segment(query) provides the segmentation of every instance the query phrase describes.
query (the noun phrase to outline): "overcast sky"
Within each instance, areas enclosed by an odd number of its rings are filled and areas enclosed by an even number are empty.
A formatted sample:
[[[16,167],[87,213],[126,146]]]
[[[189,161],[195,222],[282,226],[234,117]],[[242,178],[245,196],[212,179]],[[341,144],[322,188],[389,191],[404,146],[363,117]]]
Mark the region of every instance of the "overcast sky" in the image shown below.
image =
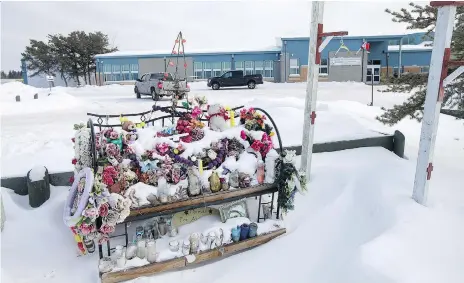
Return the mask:
[[[309,36],[309,27],[311,2],[307,1],[246,1],[222,2],[217,0],[213,2],[174,1],[164,2],[29,2],[1,2],[1,70],[19,69],[21,55],[30,39],[45,40],[48,34],[62,33],[66,34],[74,30],[101,31],[109,35],[110,42],[122,50],[170,50],[178,31],[182,31],[187,41],[186,50],[191,49],[254,49],[275,45],[275,38],[289,36]],[[407,6],[409,1],[383,2],[326,2],[324,14],[324,30],[329,31],[347,30],[351,35],[401,34],[406,32],[405,25],[391,22],[391,17],[383,11],[387,8],[398,10]]]

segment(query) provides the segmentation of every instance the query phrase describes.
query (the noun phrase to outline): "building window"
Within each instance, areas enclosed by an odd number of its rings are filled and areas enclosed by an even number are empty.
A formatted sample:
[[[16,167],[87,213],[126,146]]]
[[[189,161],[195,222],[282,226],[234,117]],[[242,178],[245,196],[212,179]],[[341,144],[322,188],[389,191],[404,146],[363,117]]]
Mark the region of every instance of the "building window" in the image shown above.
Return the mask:
[[[381,60],[372,60],[372,64],[375,65],[381,65]]]
[[[203,68],[204,74],[204,78],[211,78],[212,76],[212,64],[208,62],[204,62]]]
[[[423,66],[421,67],[420,68],[420,72],[423,73],[428,73],[429,71],[429,66]]]
[[[260,75],[264,76],[264,61],[256,61],[254,62],[255,68],[255,74],[262,74]]]
[[[265,61],[264,64],[264,77],[267,78],[273,78],[273,61]]]
[[[321,76],[327,76],[328,74],[328,59],[321,59],[320,67],[319,68],[319,72]]]
[[[295,76],[299,75],[299,70],[298,59],[290,59],[290,76]]]
[[[132,80],[137,80],[138,78],[138,64],[131,64],[130,67],[130,71]]]
[[[203,75],[202,62],[194,62],[194,73],[195,79],[203,79]]]
[[[245,61],[245,75],[252,75],[254,71],[254,62],[252,61]]]
[[[240,61],[236,61],[238,62],[235,62],[235,70],[242,70],[243,72],[244,68],[244,62]]]
[[[231,69],[231,62],[222,62],[222,71],[225,72],[230,71]]]
[[[124,64],[126,65],[122,65],[122,79],[125,80],[130,80],[130,65],[128,64]]]
[[[105,64],[103,68],[104,71],[102,71],[106,74],[107,73],[111,73],[111,65],[109,64]]]
[[[106,73],[105,75],[105,79],[104,77],[105,81],[111,81],[112,79],[111,75],[112,77],[111,73]]]
[[[221,71],[221,62],[215,62],[213,63],[212,64],[212,75],[213,77],[217,77],[221,75],[222,74]]]

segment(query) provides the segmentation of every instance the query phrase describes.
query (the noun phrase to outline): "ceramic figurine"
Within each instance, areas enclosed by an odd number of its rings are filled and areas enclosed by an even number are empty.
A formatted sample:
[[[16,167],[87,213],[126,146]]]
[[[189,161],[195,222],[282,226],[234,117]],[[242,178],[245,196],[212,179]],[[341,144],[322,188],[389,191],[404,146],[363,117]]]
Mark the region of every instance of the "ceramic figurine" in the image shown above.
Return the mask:
[[[228,182],[227,182],[221,178],[221,188],[223,191],[227,191],[229,190],[229,186]]]
[[[188,194],[191,196],[195,196],[200,194],[201,192],[201,183],[198,176],[197,171],[196,173],[193,167],[189,167],[187,172],[188,176]]]
[[[194,254],[198,253],[199,249],[200,238],[200,234],[198,233],[194,233],[190,235],[190,250],[192,254]]]
[[[237,188],[239,188],[239,174],[238,170],[235,170],[230,173],[229,179],[229,183],[230,187]]]
[[[221,184],[220,179],[217,172],[214,171],[210,177],[209,176],[210,188],[213,193],[219,192],[221,189]]]
[[[245,173],[239,173],[239,187],[242,188],[246,188],[250,187],[251,179],[249,175]]]

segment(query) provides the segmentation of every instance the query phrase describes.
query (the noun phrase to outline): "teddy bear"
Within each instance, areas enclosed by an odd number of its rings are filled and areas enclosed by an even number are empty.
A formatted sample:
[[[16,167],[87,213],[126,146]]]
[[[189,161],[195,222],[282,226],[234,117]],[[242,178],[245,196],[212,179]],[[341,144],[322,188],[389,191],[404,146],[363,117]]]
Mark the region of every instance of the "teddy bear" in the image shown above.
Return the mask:
[[[229,124],[225,121],[229,119],[229,118],[226,110],[219,104],[215,104],[213,105],[209,105],[207,110],[210,127],[213,131],[217,131],[221,132],[227,129]]]

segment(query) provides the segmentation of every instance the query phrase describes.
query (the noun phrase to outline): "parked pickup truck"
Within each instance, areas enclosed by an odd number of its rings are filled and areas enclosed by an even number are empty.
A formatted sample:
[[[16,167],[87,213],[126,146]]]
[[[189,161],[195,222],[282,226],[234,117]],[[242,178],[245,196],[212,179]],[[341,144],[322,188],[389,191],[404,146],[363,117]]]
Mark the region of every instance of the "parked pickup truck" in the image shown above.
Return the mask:
[[[185,95],[185,93],[190,91],[186,80],[174,80],[172,74],[168,72],[168,76],[165,76],[165,73],[159,72],[155,73],[148,73],[144,74],[141,78],[136,80],[134,88],[135,93],[137,98],[141,98],[141,95],[150,95],[153,100],[158,100],[165,96],[171,96],[176,93],[180,94],[182,99]]]
[[[212,88],[213,90],[217,90],[221,87],[247,86],[250,89],[254,89],[256,86],[256,84],[263,84],[263,79],[261,74],[243,75],[243,71],[240,70],[236,71],[229,71],[218,77],[213,77],[208,79],[207,86]]]

